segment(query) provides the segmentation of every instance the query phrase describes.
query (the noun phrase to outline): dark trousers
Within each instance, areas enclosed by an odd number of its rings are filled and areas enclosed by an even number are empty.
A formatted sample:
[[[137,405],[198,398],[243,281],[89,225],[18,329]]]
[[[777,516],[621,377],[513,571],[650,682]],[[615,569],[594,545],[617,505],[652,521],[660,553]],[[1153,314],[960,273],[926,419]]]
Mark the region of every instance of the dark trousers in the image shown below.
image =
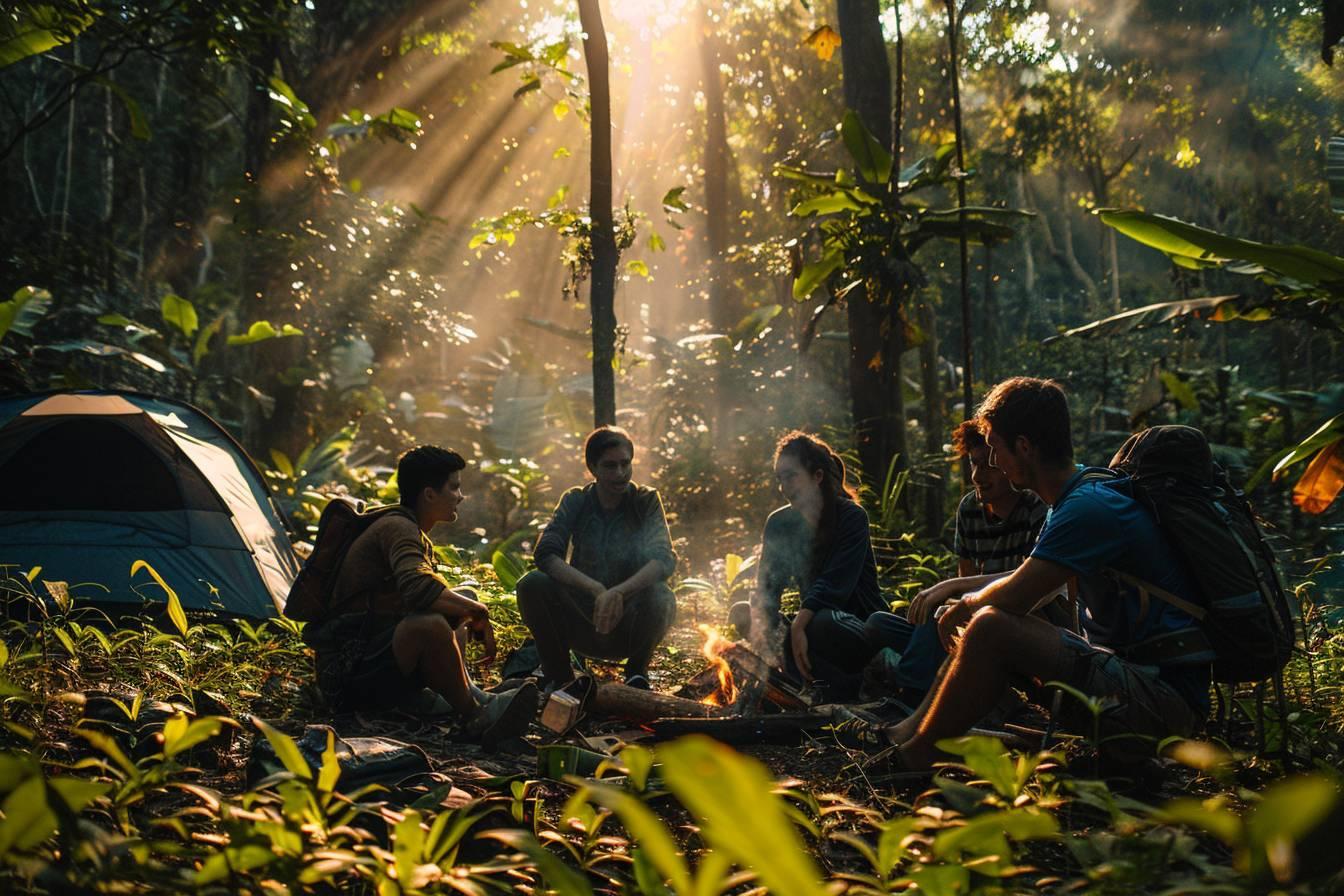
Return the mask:
[[[876,652],[865,639],[865,621],[850,613],[827,608],[816,612],[806,630],[808,653],[814,679],[825,683],[828,699],[850,699],[858,693],[863,668]],[[750,638],[750,605],[743,600],[730,608],[730,622],[735,625],[741,638]],[[779,626],[783,626],[783,646],[785,671],[800,678],[791,647],[791,631],[788,620],[781,614],[777,617]]]
[[[925,692],[931,687],[947,655],[938,636],[937,623],[932,621],[916,626],[903,617],[889,612],[879,612],[871,615],[864,625],[864,635],[869,648],[875,653],[884,648],[891,648],[902,655],[895,668],[895,679],[886,683],[896,687]]]
[[[520,613],[536,644],[545,676],[552,681],[568,681],[573,675],[570,650],[583,656],[607,660],[626,659],[625,675],[646,674],[654,651],[671,627],[676,615],[675,595],[664,582],[624,598],[623,613],[615,628],[607,634],[597,634],[593,621],[595,597],[560,584],[540,570],[533,570],[517,583],[516,591]]]

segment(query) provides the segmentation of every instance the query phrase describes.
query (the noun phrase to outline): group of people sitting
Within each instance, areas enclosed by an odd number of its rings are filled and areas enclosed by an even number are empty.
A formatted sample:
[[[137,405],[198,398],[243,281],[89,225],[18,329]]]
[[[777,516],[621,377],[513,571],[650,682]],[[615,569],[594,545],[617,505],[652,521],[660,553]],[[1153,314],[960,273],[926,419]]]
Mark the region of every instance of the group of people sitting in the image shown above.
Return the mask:
[[[998,384],[953,435],[954,448],[969,462],[974,489],[962,499],[956,517],[957,576],[919,592],[901,616],[881,590],[868,521],[836,452],[815,436],[792,431],[777,443],[773,472],[786,504],[766,520],[753,597],[731,608],[729,620],[763,657],[836,702],[857,699],[863,688],[886,687],[918,707],[902,722],[867,732],[896,766],[922,771],[940,758],[937,741],[962,734],[996,710],[1014,685],[1029,691],[1056,682],[1099,701],[1064,700],[1056,718],[1061,727],[1094,736],[1117,751],[1141,752],[1163,737],[1192,735],[1208,713],[1212,653],[1195,620],[1170,603],[1150,600],[1127,581],[1150,582],[1178,596],[1194,598],[1194,589],[1150,514],[1109,478],[1092,475],[1075,463],[1066,395],[1054,381],[1019,376]],[[541,693],[567,685],[576,675],[571,655],[623,661],[626,684],[647,689],[649,661],[676,618],[676,601],[668,582],[677,564],[659,494],[631,481],[634,447],[625,431],[605,426],[588,435],[583,454],[592,482],[565,492],[533,551],[536,568],[517,583],[518,608],[535,642],[541,674],[494,694],[473,685],[462,657],[468,638],[483,640],[487,659],[495,654],[490,612],[468,589],[453,588],[435,572],[430,528],[457,517],[464,459],[440,447],[419,447],[402,456],[397,469],[402,511],[377,520],[351,547],[336,587],[349,593],[394,588],[401,600],[398,611],[364,615],[355,638],[323,639],[323,627],[339,628],[339,619],[310,626],[322,690],[347,706],[385,706],[400,694],[421,694],[425,711],[456,712],[470,732],[490,741],[521,733],[535,716]],[[790,618],[781,613],[781,597],[796,587],[799,607]]]

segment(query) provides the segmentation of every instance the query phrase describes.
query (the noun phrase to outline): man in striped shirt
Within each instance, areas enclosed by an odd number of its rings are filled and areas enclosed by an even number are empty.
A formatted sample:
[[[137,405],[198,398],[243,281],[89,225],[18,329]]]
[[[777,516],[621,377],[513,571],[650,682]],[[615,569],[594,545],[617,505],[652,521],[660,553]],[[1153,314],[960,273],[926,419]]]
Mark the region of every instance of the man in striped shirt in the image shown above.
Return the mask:
[[[932,616],[936,608],[1011,572],[1030,554],[1044,523],[1049,508],[1034,492],[1014,489],[1004,474],[988,464],[988,447],[975,422],[965,420],[951,434],[957,458],[968,457],[974,490],[965,495],[958,506],[953,548],[958,557],[957,577],[943,581],[916,594],[904,618],[892,613],[874,613],[865,623],[865,634],[873,650],[888,648],[900,656],[895,661],[890,651],[883,656],[883,668],[872,674],[890,686],[921,693],[930,687],[946,654],[938,640]],[[1055,602],[1041,611],[1056,625],[1070,625],[1066,611]]]

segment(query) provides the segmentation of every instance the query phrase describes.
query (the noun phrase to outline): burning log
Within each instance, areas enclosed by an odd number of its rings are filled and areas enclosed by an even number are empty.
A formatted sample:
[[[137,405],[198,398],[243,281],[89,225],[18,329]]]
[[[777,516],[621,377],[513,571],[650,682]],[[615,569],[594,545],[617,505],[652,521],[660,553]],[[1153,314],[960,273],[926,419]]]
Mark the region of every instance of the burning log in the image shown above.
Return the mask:
[[[812,703],[788,676],[777,670],[743,643],[729,641],[708,625],[699,627],[706,639],[701,651],[711,665],[691,681],[685,689],[686,695],[713,705],[731,708],[734,715],[749,715],[756,712],[762,698],[786,710],[807,709]]]
[[[639,723],[671,717],[711,718],[723,715],[724,710],[717,706],[675,696],[627,686],[616,682],[598,682],[594,693],[588,705],[589,711],[594,714],[615,717]]]

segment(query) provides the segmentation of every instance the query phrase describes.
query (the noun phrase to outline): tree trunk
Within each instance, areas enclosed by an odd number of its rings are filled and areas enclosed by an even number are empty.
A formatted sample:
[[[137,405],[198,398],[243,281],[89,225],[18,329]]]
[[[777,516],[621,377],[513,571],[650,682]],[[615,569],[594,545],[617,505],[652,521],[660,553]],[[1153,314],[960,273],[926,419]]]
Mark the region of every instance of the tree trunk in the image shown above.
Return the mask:
[[[729,274],[725,261],[730,240],[729,179],[730,150],[727,140],[727,128],[720,60],[720,43],[709,0],[702,0],[699,53],[701,66],[701,86],[706,102],[704,165],[705,173],[705,279],[710,317],[715,333],[730,333],[739,315],[730,289]],[[714,382],[712,435],[716,445],[723,448],[731,444],[736,435],[734,424],[737,418],[731,411],[733,395],[738,386],[729,374],[731,366],[724,364]]]
[[[590,202],[592,261],[590,277],[590,305],[592,322],[594,426],[614,424],[616,420],[614,363],[616,328],[614,297],[618,251],[616,246],[612,203],[613,185],[608,46],[598,0],[578,0],[580,20],[584,33],[583,44],[589,79],[591,114]]]
[[[935,311],[930,301],[922,300],[919,304],[919,325],[924,337],[920,347],[920,358],[925,430],[925,452],[930,458],[941,454],[947,428],[937,333],[937,320]],[[945,483],[939,478],[930,481],[924,491],[923,511],[925,535],[934,539],[942,528],[944,517],[943,499]],[[942,464],[939,469],[947,469]]]
[[[963,413],[968,419],[972,413],[974,372],[973,363],[972,318],[969,279],[969,252],[965,210],[966,204],[964,137],[960,93],[959,63],[959,43],[961,20],[957,13],[957,0],[944,0],[947,17],[948,51],[948,62],[951,81],[957,175],[956,181],[958,202],[960,291],[962,333],[963,389]],[[969,484],[969,463],[962,463],[963,486]]]
[[[1018,236],[1023,252],[1023,280],[1024,288],[1029,295],[1035,293],[1036,285],[1036,270],[1033,251],[1031,227],[1029,222],[1023,226]],[[1019,168],[1014,174],[1014,203],[1018,209],[1028,209],[1028,204],[1026,195],[1025,178],[1025,172]]]
[[[849,367],[851,404],[857,451],[865,480],[871,488],[880,489],[893,457],[899,456],[901,466],[907,463],[904,398],[901,390],[900,359],[904,349],[904,326],[900,314],[900,284],[892,277],[868,282],[861,296],[856,289],[846,301],[850,349]],[[891,114],[891,75],[879,17],[879,0],[837,0],[845,101],[875,137],[890,149],[893,129]]]

